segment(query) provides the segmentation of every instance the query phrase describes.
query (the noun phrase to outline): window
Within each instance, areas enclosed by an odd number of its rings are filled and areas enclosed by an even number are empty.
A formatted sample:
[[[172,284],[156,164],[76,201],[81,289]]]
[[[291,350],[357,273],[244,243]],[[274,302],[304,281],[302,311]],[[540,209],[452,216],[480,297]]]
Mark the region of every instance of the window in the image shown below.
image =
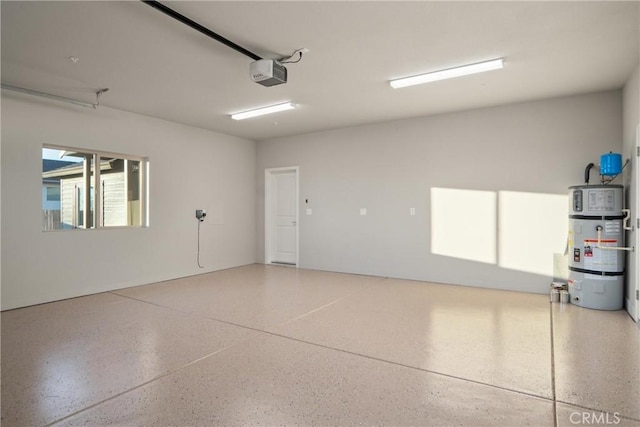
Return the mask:
[[[44,146],[42,152],[43,218],[43,230],[106,228],[111,227],[137,227],[146,225],[146,196],[148,163],[146,159],[140,157],[62,147]]]
[[[58,202],[60,201],[60,190],[59,186],[50,186],[46,187],[46,199],[47,201]]]

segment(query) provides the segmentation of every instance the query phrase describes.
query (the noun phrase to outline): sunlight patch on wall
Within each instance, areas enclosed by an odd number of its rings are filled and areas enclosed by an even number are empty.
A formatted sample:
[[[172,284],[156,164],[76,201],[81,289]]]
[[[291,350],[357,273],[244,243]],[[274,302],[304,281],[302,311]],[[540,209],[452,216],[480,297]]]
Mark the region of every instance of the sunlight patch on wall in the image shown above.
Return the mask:
[[[434,254],[487,263],[496,263],[497,203],[497,193],[490,191],[483,191],[441,188],[431,188],[431,250]]]
[[[544,275],[553,276],[553,253],[563,253],[565,248],[567,233],[568,196],[548,194],[500,191],[498,196],[499,206],[498,210],[499,226],[498,242],[499,254],[498,263],[500,267]]]
[[[498,192],[457,189],[431,188],[431,251],[435,254],[473,261],[496,264],[503,268],[554,277],[554,253],[563,253],[565,249],[568,223],[568,195],[503,191]]]

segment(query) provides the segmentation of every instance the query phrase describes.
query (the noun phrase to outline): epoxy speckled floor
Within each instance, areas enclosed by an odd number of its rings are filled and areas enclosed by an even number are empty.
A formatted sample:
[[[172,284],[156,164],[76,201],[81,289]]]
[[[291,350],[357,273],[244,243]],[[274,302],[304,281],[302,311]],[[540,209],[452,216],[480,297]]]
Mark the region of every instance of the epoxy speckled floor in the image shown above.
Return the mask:
[[[640,328],[623,312],[605,312],[549,303],[547,296],[316,271],[256,264],[192,277],[15,310],[2,313],[2,426],[76,425],[167,426],[279,425],[492,426],[561,426],[607,424],[640,426]]]

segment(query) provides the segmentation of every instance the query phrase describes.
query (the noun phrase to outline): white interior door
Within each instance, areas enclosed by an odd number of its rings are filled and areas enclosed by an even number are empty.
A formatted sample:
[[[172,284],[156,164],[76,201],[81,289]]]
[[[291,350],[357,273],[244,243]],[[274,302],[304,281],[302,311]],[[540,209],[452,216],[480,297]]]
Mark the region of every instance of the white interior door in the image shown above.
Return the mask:
[[[267,192],[268,198],[266,207],[267,213],[266,253],[267,262],[284,264],[297,265],[298,253],[298,172],[297,168],[279,168],[267,170],[266,178]]]

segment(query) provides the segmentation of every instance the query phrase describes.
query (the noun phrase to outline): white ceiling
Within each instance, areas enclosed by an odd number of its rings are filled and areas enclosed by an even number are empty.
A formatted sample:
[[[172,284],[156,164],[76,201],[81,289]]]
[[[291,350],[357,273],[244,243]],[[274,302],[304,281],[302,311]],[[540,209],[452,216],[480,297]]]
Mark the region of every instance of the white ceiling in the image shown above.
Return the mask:
[[[103,105],[256,140],[369,123],[588,92],[621,88],[639,62],[640,2],[593,1],[589,2],[414,2],[238,1],[162,2],[169,7],[265,58],[282,57],[302,47],[310,50],[298,64],[288,64],[289,83],[268,88],[252,82],[248,75],[251,59],[207,37],[140,2],[136,1],[1,2],[2,83],[93,102],[95,89],[110,88],[100,99]],[[387,80],[504,56],[505,69],[404,89],[391,89]],[[242,121],[231,121],[229,113],[290,100],[299,105],[299,109]],[[80,58],[76,64],[69,60],[70,55]]]

